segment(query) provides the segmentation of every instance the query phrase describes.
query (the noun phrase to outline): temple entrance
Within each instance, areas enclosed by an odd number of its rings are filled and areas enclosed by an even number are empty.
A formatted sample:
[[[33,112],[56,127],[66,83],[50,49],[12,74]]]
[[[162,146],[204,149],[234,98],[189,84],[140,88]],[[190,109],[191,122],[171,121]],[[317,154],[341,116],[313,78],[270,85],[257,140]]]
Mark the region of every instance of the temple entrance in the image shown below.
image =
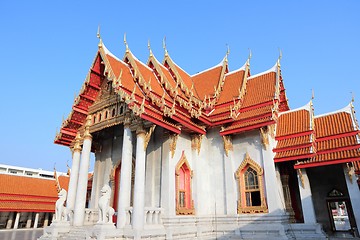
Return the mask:
[[[340,231],[351,231],[352,228],[355,227],[355,223],[349,200],[346,196],[345,198],[343,193],[335,189],[334,189],[328,194],[327,201],[327,205],[330,218],[330,222],[332,230],[333,231],[335,232]]]

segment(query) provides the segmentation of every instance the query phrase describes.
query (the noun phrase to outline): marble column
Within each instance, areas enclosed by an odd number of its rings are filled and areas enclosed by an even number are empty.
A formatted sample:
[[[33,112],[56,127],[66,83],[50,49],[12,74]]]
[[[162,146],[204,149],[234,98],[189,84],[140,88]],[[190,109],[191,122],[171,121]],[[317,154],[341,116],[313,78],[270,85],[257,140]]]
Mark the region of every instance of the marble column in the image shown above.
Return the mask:
[[[225,177],[224,175],[225,183],[225,190],[226,196],[225,194],[226,202],[226,214],[229,215],[236,215],[237,213],[237,200],[236,183],[234,179],[234,175],[235,169],[233,165],[234,161],[234,156],[231,136],[223,136],[224,146],[224,150],[223,157],[224,165]]]
[[[297,172],[300,196],[301,200],[302,209],[303,213],[304,223],[309,224],[317,223],[316,222],[316,217],[314,209],[310,184],[309,179],[306,172],[306,169],[298,169]]]
[[[90,159],[91,147],[92,141],[92,137],[89,130],[91,123],[91,115],[88,115],[86,120],[84,138],[83,147],[81,155],[79,175],[78,182],[74,212],[74,217],[73,226],[83,226],[84,222],[85,212],[85,208],[87,191],[88,175]]]
[[[7,219],[6,229],[11,229],[13,221],[14,221],[14,215],[15,213],[14,212],[10,212],[9,217],[8,221]]]
[[[71,210],[74,210],[77,188],[79,172],[80,164],[80,158],[81,146],[80,144],[81,140],[80,133],[78,132],[75,139],[75,143],[73,151],[72,167],[71,168],[69,184],[68,190],[67,201],[67,208]]]
[[[98,160],[96,160],[94,166],[93,177],[91,193],[91,197],[89,207],[93,209],[98,208],[98,202],[97,200],[99,197],[97,193],[97,188],[98,188],[97,184],[99,176],[99,167],[100,161]]]
[[[264,180],[266,192],[266,197],[268,208],[269,213],[273,213],[281,215],[285,213],[285,209],[284,200],[282,192],[282,185],[280,180],[277,176],[279,176],[278,171],[275,166],[274,160],[275,154],[272,149],[276,144],[275,139],[271,135],[268,130],[261,130],[262,150],[263,160],[264,176]]]
[[[19,212],[17,212],[14,225],[13,229],[18,229],[19,221],[20,221],[21,213]]]
[[[117,228],[121,228],[125,226],[126,222],[126,208],[130,207],[131,195],[131,185],[132,163],[132,151],[133,147],[132,142],[132,134],[130,128],[130,119],[126,119],[124,125],[123,143],[122,148],[121,170],[120,171],[120,185],[118,191],[118,211],[117,224]]]
[[[48,226],[49,220],[49,213],[48,212],[46,213],[45,214],[43,226],[44,227]]]
[[[144,210],[145,176],[145,160],[146,156],[145,141],[146,131],[141,127],[139,127],[136,132],[137,136],[136,151],[135,176],[134,191],[134,198],[133,209],[132,222],[132,226],[134,230],[142,230],[144,226]]]
[[[27,216],[26,228],[31,228],[32,220],[32,214],[33,216],[32,212],[29,212]]]
[[[360,229],[360,192],[359,187],[357,181],[357,176],[355,175],[353,167],[348,168],[345,164],[344,167],[344,173],[347,187],[352,207],[357,226],[358,232]],[[356,233],[359,234],[359,233],[360,232]]]
[[[39,213],[36,213],[35,216],[34,224],[33,228],[37,228],[38,226],[39,217]]]

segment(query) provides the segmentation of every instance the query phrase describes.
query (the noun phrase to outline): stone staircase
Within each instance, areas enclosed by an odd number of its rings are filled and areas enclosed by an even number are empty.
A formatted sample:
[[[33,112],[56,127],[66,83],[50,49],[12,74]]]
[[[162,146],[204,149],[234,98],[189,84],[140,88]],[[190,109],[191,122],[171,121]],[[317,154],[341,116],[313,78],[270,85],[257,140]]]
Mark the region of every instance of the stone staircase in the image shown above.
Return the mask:
[[[90,228],[80,227],[78,228],[74,227],[70,229],[69,233],[63,234],[57,238],[59,239],[57,240],[88,240],[92,239],[90,237],[89,231],[90,233]]]

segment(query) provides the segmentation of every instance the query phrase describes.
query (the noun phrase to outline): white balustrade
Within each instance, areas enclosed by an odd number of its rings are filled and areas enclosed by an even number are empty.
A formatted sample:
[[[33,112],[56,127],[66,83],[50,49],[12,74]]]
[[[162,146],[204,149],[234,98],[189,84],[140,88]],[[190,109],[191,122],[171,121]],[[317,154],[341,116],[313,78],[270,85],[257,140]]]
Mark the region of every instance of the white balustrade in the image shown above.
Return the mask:
[[[161,217],[162,208],[149,207],[145,207],[144,212],[144,221],[145,225],[157,225],[162,224]],[[132,207],[128,207],[130,208],[126,208],[126,225],[131,225],[131,224],[133,209]]]
[[[96,221],[97,223],[99,217],[98,214],[99,209],[98,211],[98,209],[94,209],[86,208],[85,211],[84,225],[92,225],[96,224]]]

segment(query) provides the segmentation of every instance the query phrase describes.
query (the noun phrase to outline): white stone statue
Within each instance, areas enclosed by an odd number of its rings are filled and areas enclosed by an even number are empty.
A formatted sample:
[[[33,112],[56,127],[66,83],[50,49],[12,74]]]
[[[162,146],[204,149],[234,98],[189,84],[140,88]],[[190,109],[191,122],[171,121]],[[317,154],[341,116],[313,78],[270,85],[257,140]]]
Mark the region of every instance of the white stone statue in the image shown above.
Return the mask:
[[[65,206],[65,202],[67,197],[67,192],[65,189],[61,189],[59,193],[58,194],[59,199],[56,201],[55,208],[55,220],[58,221],[67,221],[67,210]]]
[[[112,218],[115,212],[113,208],[111,206],[110,208],[111,189],[109,185],[106,184],[102,187],[101,192],[101,196],[99,200],[98,207],[99,205],[99,221],[96,223],[113,223],[113,219]]]

